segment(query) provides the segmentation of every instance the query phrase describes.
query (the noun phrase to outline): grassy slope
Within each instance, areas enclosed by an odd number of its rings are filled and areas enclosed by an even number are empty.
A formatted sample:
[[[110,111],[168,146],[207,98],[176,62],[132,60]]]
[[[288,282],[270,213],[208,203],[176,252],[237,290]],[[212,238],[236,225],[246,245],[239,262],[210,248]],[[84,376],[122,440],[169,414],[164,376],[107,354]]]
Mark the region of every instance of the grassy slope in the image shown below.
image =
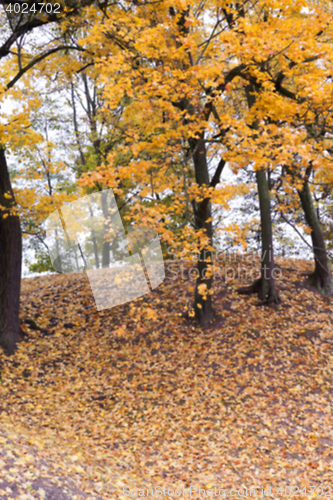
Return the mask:
[[[277,259],[283,274],[278,283],[283,303],[278,309],[258,307],[256,297],[238,296],[234,288],[242,283],[237,278],[227,283],[216,278],[214,300],[217,317],[210,329],[203,331],[184,317],[184,312],[192,300],[194,281],[190,280],[174,281],[170,268],[165,282],[150,295],[114,309],[97,312],[86,277],[82,275],[56,275],[23,280],[21,319],[33,318],[42,330],[33,330],[24,324],[28,337],[13,359],[0,356],[2,366],[1,405],[1,420],[9,436],[19,433],[23,440],[35,444],[41,454],[57,464],[57,468],[70,475],[88,492],[98,491],[102,498],[125,498],[123,488],[192,486],[230,488],[272,486],[273,498],[283,498],[276,494],[278,486],[296,485],[300,487],[322,484],[332,487],[333,432],[332,405],[333,336],[332,319],[333,308],[308,286],[304,273],[312,270],[310,262]],[[241,265],[249,270],[259,265],[250,261]],[[16,452],[21,459],[24,454],[18,445]],[[299,495],[299,499],[311,497],[308,493]],[[191,264],[182,263],[183,270]],[[237,267],[237,261],[228,264]]]

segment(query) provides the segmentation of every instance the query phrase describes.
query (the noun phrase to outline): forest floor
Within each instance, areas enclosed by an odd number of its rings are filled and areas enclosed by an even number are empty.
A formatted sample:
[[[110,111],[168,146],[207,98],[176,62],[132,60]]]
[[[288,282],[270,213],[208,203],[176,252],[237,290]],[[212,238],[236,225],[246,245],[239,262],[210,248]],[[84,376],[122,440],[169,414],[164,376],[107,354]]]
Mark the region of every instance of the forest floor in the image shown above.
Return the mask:
[[[277,259],[281,276],[277,283],[283,304],[274,308],[259,305],[257,297],[236,294],[236,288],[245,284],[240,275],[224,279],[224,266],[214,282],[215,321],[204,331],[186,317],[192,302],[195,280],[189,279],[187,270],[196,267],[194,263],[167,264],[166,280],[153,292],[127,304],[98,312],[85,274],[50,275],[22,280],[21,325],[27,334],[14,357],[7,357],[0,353],[1,376],[0,393],[0,499],[119,499],[147,497],[147,488],[153,489],[157,498],[209,498],[210,489],[214,498],[233,498],[247,498],[245,488],[254,488],[251,497],[279,499],[296,496],[299,500],[333,495],[333,306],[311,287],[306,276],[312,269],[312,262],[290,259]],[[251,272],[258,268],[258,260],[233,258],[231,262],[221,264]]]

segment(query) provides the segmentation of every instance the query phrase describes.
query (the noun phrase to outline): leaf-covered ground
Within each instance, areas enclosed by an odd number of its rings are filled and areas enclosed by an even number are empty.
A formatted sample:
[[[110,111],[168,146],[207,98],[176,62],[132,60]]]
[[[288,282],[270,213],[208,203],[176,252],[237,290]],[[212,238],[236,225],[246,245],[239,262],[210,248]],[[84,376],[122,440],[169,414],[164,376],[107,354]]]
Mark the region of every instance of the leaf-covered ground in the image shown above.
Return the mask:
[[[234,289],[243,283],[240,276],[226,282],[216,277],[214,302],[217,317],[212,327],[204,331],[186,318],[186,311],[192,301],[194,281],[188,278],[186,268],[193,267],[193,263],[181,263],[184,280],[173,280],[180,272],[179,264],[165,264],[169,268],[164,283],[150,294],[130,303],[97,313],[87,278],[80,274],[46,276],[23,280],[21,319],[27,335],[14,358],[1,355],[0,413],[1,417],[0,440],[0,498],[46,498],[60,500],[70,498],[89,498],[124,499],[129,489],[165,487],[240,488],[259,488],[272,488],[272,498],[284,498],[276,494],[280,486],[324,486],[323,495],[333,489],[333,421],[332,417],[333,357],[333,307],[309,286],[305,273],[312,270],[311,262],[277,259],[283,275],[278,284],[283,304],[275,309],[260,307],[255,296],[238,295]],[[50,480],[68,490],[64,497],[48,489]],[[249,271],[258,267],[258,262],[242,260],[241,266]],[[300,493],[297,498],[311,498],[310,494]],[[240,267],[234,259],[230,266]]]

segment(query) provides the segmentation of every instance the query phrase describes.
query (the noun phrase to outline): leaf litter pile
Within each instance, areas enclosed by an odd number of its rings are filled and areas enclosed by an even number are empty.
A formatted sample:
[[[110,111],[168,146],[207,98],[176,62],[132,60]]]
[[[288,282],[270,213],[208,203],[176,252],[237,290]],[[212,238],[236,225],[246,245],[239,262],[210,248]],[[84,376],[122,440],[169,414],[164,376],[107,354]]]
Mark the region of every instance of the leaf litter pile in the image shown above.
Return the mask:
[[[60,500],[73,498],[126,499],[130,490],[139,493],[158,486],[175,489],[191,487],[235,489],[258,488],[258,498],[262,489],[271,486],[273,498],[285,498],[277,495],[278,487],[299,486],[299,499],[311,497],[300,492],[303,487],[317,486],[333,488],[333,421],[332,417],[333,349],[332,306],[310,287],[306,276],[313,268],[309,261],[277,259],[283,277],[277,282],[283,304],[275,308],[261,307],[256,296],[237,295],[236,288],[244,284],[238,274],[225,280],[216,277],[214,285],[215,321],[204,331],[185,315],[190,310],[195,282],[186,272],[194,263],[166,264],[169,269],[164,283],[151,293],[137,300],[115,308],[97,312],[87,277],[81,274],[52,275],[23,279],[21,311],[22,326],[27,335],[14,357],[7,357],[1,352],[0,498],[46,498]],[[249,273],[259,262],[245,262]],[[52,493],[48,481],[64,493]],[[192,493],[192,498],[199,498],[199,493]],[[176,498],[165,494],[162,498]]]

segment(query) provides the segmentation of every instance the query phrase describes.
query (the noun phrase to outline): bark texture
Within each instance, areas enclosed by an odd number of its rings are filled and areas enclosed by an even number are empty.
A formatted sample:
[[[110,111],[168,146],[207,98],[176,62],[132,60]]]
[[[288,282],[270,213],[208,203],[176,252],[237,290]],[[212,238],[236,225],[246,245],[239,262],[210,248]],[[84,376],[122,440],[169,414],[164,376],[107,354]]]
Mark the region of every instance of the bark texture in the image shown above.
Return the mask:
[[[212,278],[209,274],[209,269],[210,265],[213,261],[213,252],[207,248],[200,251],[197,268],[198,270],[198,276],[196,282],[195,299],[194,304],[195,316],[200,325],[204,327],[213,319],[214,312],[212,305],[212,297],[209,293],[212,287]],[[193,156],[193,160],[195,171],[196,181],[199,186],[210,185],[206,151],[203,132],[201,137],[197,139],[190,139],[189,142]],[[209,242],[209,246],[212,247],[212,222],[210,221],[212,214],[210,199],[205,199],[198,203],[194,203],[195,229],[205,229]],[[205,297],[199,293],[199,285],[205,284],[208,292]]]
[[[261,264],[261,277],[258,284],[258,298],[265,303],[279,303],[280,299],[276,289],[274,271],[275,273],[272,230],[270,198],[269,187],[266,172],[263,170],[258,170],[256,174],[259,198],[261,222],[262,253]]]
[[[264,303],[271,304],[280,302],[279,294],[276,288],[275,279],[275,273],[273,241],[271,214],[270,197],[269,186],[266,171],[262,169],[256,172],[256,179],[257,183],[260,209],[261,229],[262,254],[261,259],[261,277],[248,287],[240,288],[237,292],[247,294],[254,293],[258,293],[258,298]],[[256,93],[260,89],[252,84],[245,88],[249,108],[253,107],[256,101]],[[258,125],[256,122],[251,125],[254,130],[258,130]]]
[[[10,179],[6,160],[5,151],[1,147],[0,152],[0,242],[1,249],[0,256],[0,344],[8,354],[13,354],[20,339],[20,335],[21,329],[19,319],[20,287],[21,279],[22,243],[19,216],[13,215],[8,215],[9,211],[15,204],[15,202]],[[11,194],[10,198],[6,197],[5,194]]]
[[[311,235],[315,264],[315,268],[314,272],[311,276],[314,284],[323,295],[331,295],[333,291],[331,270],[329,260],[327,254],[325,242],[320,224],[313,202],[312,195],[310,190],[309,183],[305,180],[302,190],[298,191],[307,224],[311,229]]]

